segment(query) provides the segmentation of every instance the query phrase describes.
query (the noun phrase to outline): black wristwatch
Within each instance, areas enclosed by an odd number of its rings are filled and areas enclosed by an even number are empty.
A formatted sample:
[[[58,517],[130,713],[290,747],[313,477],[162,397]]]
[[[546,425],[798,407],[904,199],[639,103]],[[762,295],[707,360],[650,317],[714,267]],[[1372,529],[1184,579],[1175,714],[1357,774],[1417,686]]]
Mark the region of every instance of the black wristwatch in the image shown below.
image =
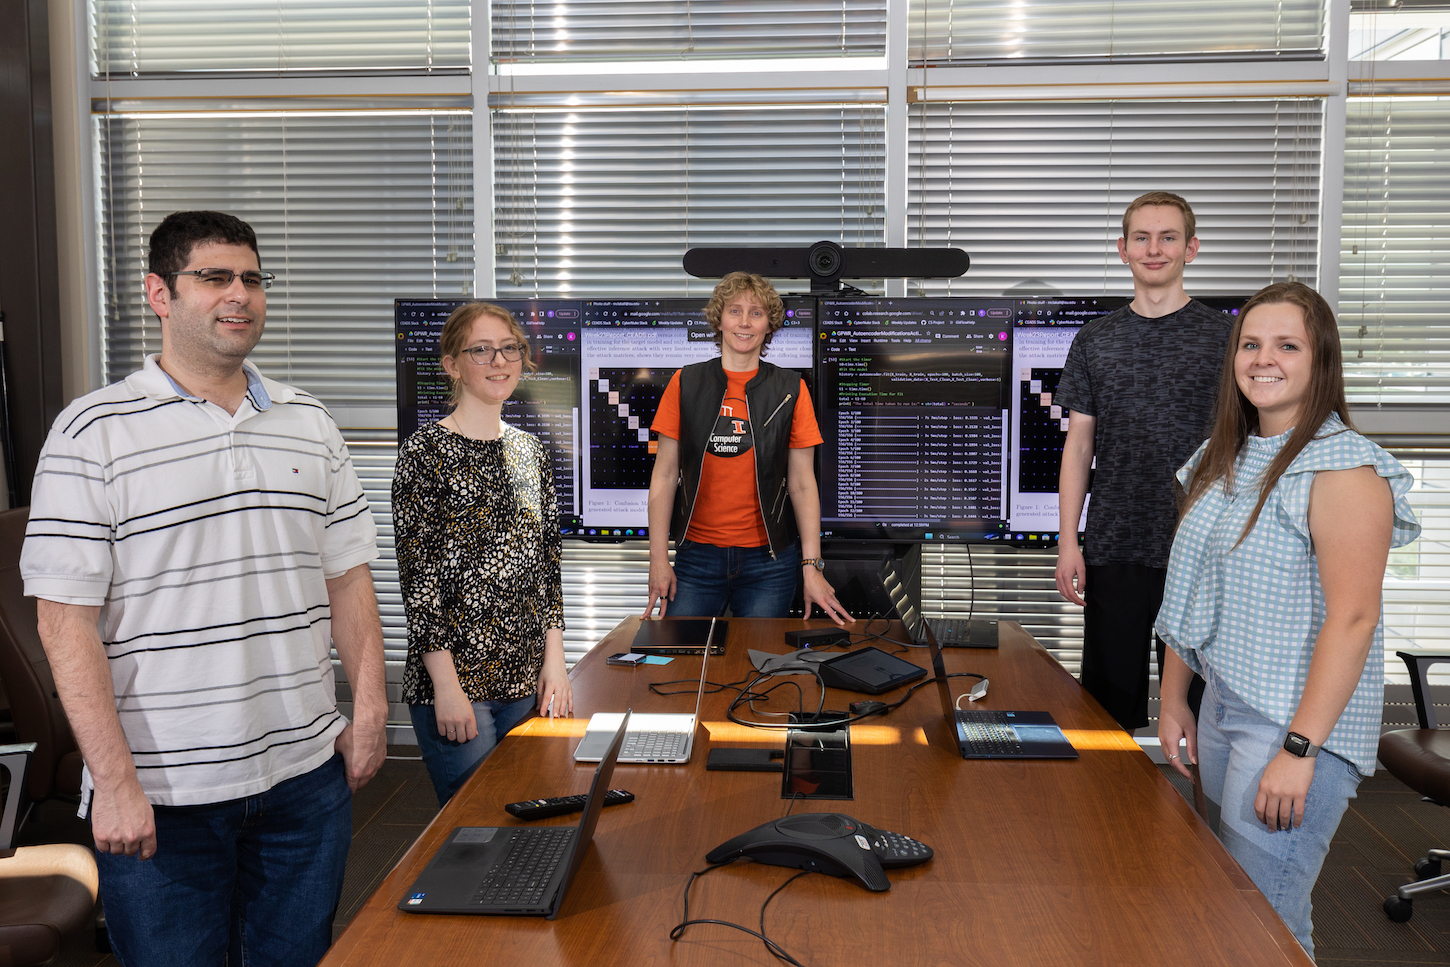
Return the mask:
[[[1307,757],[1312,758],[1317,756],[1322,746],[1313,745],[1308,738],[1291,730],[1287,735],[1283,744],[1283,749],[1292,755],[1302,758]]]
[[[826,565],[824,559],[820,558],[803,558],[800,565],[814,567],[817,571],[824,572]]]

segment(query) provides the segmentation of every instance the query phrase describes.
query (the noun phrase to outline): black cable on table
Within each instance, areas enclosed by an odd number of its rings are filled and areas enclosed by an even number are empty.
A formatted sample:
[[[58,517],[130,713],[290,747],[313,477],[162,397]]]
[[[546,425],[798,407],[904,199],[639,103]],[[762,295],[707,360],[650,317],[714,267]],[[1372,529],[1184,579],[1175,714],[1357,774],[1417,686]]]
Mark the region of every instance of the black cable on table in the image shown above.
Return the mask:
[[[688,909],[690,889],[696,879],[712,871],[731,864],[723,862],[692,873],[684,891],[684,919],[671,930],[669,936],[672,941],[678,941],[688,926],[709,924],[722,925],[747,933],[760,939],[774,956],[796,967],[806,967],[761,931],[757,931],[732,922],[706,918],[690,919]],[[765,906],[776,893],[781,892],[779,887],[766,900],[761,909],[762,926]],[[787,880],[783,887],[808,871],[804,871]]]

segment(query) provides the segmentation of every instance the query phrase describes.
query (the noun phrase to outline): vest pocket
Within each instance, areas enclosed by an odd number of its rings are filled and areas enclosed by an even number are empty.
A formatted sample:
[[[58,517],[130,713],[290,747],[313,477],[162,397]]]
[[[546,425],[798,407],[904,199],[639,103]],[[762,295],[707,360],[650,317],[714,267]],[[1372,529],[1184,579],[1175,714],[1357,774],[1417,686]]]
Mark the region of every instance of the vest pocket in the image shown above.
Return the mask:
[[[786,498],[788,494],[788,481],[782,481],[778,489],[770,514],[773,521],[779,523],[782,515]]]

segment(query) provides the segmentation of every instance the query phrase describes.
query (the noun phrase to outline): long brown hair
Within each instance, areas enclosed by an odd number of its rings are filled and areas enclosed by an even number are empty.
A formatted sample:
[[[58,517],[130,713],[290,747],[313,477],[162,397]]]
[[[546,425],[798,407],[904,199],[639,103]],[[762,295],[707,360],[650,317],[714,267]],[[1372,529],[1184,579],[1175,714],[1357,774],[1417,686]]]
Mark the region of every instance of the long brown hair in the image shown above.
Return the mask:
[[[1245,318],[1258,306],[1288,304],[1301,309],[1310,348],[1310,382],[1291,435],[1265,472],[1255,507],[1235,545],[1242,542],[1255,525],[1269,495],[1291,463],[1301,453],[1332,413],[1351,429],[1345,397],[1340,340],[1337,321],[1329,305],[1316,291],[1299,282],[1273,283],[1253,295],[1245,304],[1233,325],[1223,364],[1215,424],[1206,450],[1195,472],[1183,505],[1183,514],[1221,478],[1227,490],[1234,490],[1234,464],[1250,433],[1258,428],[1258,412],[1238,388],[1234,366]]]

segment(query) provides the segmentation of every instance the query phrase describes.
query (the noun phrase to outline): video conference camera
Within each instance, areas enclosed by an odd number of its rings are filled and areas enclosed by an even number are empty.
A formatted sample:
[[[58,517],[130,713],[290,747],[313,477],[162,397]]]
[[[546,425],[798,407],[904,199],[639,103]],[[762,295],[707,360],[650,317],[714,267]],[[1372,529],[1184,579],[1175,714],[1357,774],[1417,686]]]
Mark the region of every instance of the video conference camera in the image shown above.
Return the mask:
[[[914,278],[950,278],[960,276],[968,270],[971,261],[965,252],[954,248],[931,248],[927,249],[844,247],[833,241],[824,240],[807,247],[795,248],[692,248],[684,254],[683,267],[691,275],[700,278],[718,278],[735,271],[751,272],[770,278],[810,278],[812,294],[839,292],[841,279]]]

